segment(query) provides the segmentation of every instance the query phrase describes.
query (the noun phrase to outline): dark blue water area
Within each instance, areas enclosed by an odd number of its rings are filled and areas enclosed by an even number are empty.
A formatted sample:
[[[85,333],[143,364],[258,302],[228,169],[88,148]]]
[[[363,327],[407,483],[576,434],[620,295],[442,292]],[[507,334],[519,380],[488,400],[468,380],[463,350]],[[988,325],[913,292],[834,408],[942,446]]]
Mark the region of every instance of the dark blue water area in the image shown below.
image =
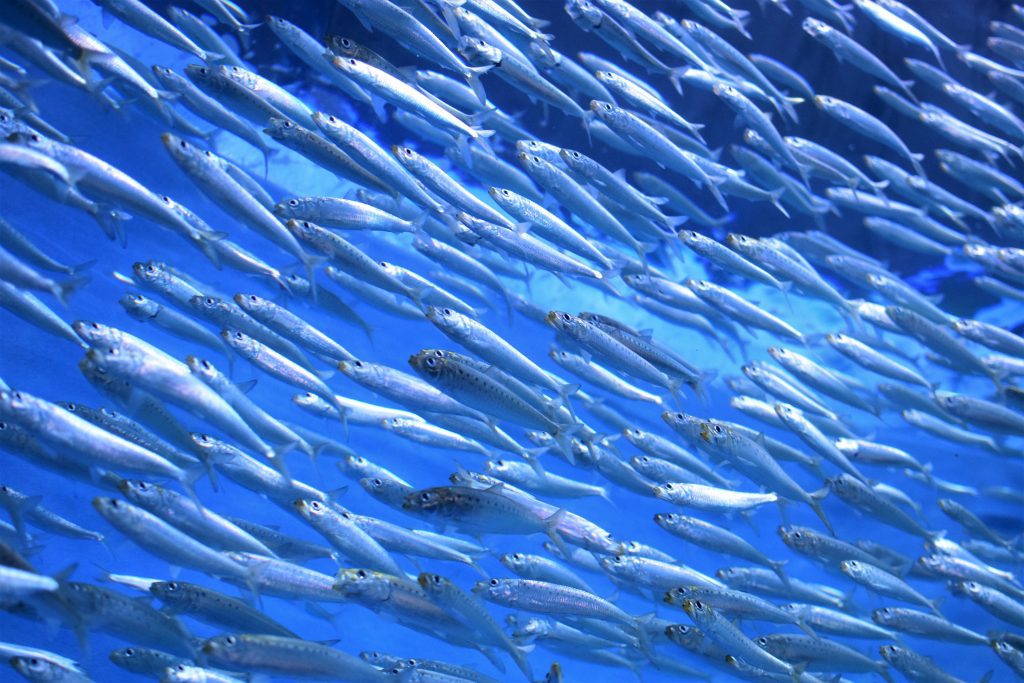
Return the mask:
[[[262,280],[215,268],[179,238],[140,217],[126,222],[127,246],[108,241],[92,220],[0,175],[0,215],[65,264],[92,262],[89,282],[65,307],[46,299],[65,320],[97,320],[142,337],[179,359],[196,352],[226,370],[226,359],[128,317],[116,302],[129,288],[112,275],[130,272],[133,262],[157,259],[179,268],[226,296],[250,292],[281,300],[281,293]],[[134,109],[107,110],[86,94],[55,83],[41,83],[32,92],[41,115],[86,150],[193,209],[218,230],[278,267],[293,267],[288,258],[221,211],[170,160],[159,139],[166,126]],[[982,493],[988,487],[1024,488],[1022,462],[939,440],[907,426],[895,411],[878,418],[844,414],[858,435],[902,448],[933,467],[934,476],[975,491],[959,495],[939,492],[894,470],[864,467],[868,475],[902,489],[921,506],[920,518],[928,529],[947,529],[955,541],[967,538],[936,506],[937,497],[954,496],[1007,537],[1022,532],[1021,507]],[[113,529],[92,509],[91,498],[110,493],[87,483],[73,482],[2,452],[0,480],[41,499],[43,505],[108,537],[104,544],[38,534],[30,558],[40,571],[53,574],[75,562],[74,580],[99,582],[106,572],[164,579],[174,576],[236,594],[232,586],[147,555]],[[508,277],[508,286],[542,308],[601,312],[646,330],[716,378],[709,383],[707,404],[689,394],[681,407],[688,412],[751,424],[794,446],[804,448],[793,435],[758,423],[733,409],[723,377],[739,374],[739,364],[752,360],[770,361],[765,349],[777,341],[764,332],[748,339],[735,360],[695,331],[672,326],[630,303],[575,281],[569,287],[547,273],[533,273],[528,283]],[[736,1],[751,12],[753,40],[742,48],[777,57],[804,75],[817,90],[865,107],[891,125],[912,150],[927,154],[926,170],[941,177],[930,150],[948,146],[921,126],[889,112],[870,92],[871,81],[836,60],[799,30],[802,8],[792,0],[793,17]],[[357,605],[326,605],[331,622],[299,603],[264,596],[261,607],[304,638],[339,641],[336,647],[350,653],[374,650],[470,665],[500,680],[523,680],[509,659],[504,676],[479,655],[396,625]],[[457,465],[481,469],[482,457],[416,446],[376,428],[352,427],[307,415],[291,402],[296,391],[238,360],[234,363],[234,381],[259,380],[249,395],[271,413],[340,441],[420,487],[445,484]],[[50,336],[0,309],[0,376],[7,384],[46,399],[113,408],[77,371],[81,348]],[[1024,305],[997,301],[966,283],[976,272],[960,264],[912,255],[870,238],[853,213],[825,218],[827,231],[877,258],[930,293],[943,294],[949,311],[1010,327],[1024,323]],[[406,370],[408,356],[423,348],[456,348],[432,324],[392,317],[346,295],[321,275],[320,283],[349,301],[373,328],[372,336],[303,302],[288,299],[288,305],[360,357]],[[557,502],[607,528],[616,538],[647,543],[708,574],[743,562],[682,543],[651,522],[654,513],[671,511],[669,504],[613,487],[610,498]],[[789,576],[832,585],[851,596],[863,616],[894,601],[876,595],[788,550],[775,533],[781,523],[821,526],[806,506],[760,508],[748,518],[708,517],[742,535],[770,557],[785,560]],[[318,109],[346,116],[386,144],[411,143],[436,156],[441,151],[393,124],[383,124],[311,79],[264,28],[254,32],[252,62]],[[108,663],[107,652],[131,643],[95,631],[84,651],[71,631],[0,613],[0,640],[49,649],[80,661],[95,681],[138,680]],[[677,277],[711,277],[727,284],[813,336],[844,329],[846,323],[827,305],[798,295],[787,297],[707,271],[692,255],[675,250],[662,255],[660,265]],[[590,148],[578,122],[551,111],[548,116],[511,89],[484,78],[490,95],[503,110],[522,113],[522,124],[544,141],[585,150],[610,168],[657,171],[600,144]],[[251,15],[281,14],[320,38],[333,33],[353,36],[400,65],[416,63],[387,37],[369,33],[333,2],[247,2]],[[218,491],[205,478],[197,486],[200,499],[214,511],[272,525],[297,538],[322,540],[299,519],[221,476]],[[424,525],[375,501],[340,471],[329,452],[314,466],[297,453],[288,456],[292,475],[323,490],[337,492],[339,502],[354,511],[410,526]],[[1009,2],[907,2],[959,43],[982,45],[991,20],[1011,17]],[[317,194],[343,195],[351,187],[282,148],[272,157],[265,185],[274,199]],[[972,683],[994,669],[993,682],[1014,679],[990,649],[903,636],[901,643],[935,659],[949,673]],[[106,26],[91,2],[58,3],[104,40],[147,62],[182,67],[189,61],[116,22]],[[840,539],[878,541],[913,559],[923,553],[920,540],[855,513],[832,496],[823,503]],[[704,135],[714,149],[738,143],[742,132],[729,112],[710,95],[687,89],[680,98],[662,81],[657,83],[687,119],[707,125]],[[887,150],[850,134],[806,103],[799,107],[800,125],[789,130],[855,158],[871,153],[895,160]],[[481,320],[549,370],[553,331],[519,316],[510,324],[498,300]],[[524,10],[549,20],[555,47],[567,54],[585,49],[616,60],[604,44],[573,26],[557,2],[525,0]],[[757,235],[818,227],[800,215],[788,221],[767,205],[731,200],[729,231]],[[928,598],[943,598],[942,613],[952,621],[982,633],[1006,627],[975,605],[949,595],[941,582],[911,579]],[[562,663],[568,681],[630,680],[629,671],[537,649],[529,657],[538,678],[554,659]],[[425,273],[436,268],[410,248],[408,236],[350,235],[370,255]],[[683,611],[618,588],[602,576],[583,576],[604,597],[614,596],[625,611],[689,623]],[[902,57],[927,58],[861,19],[854,35],[905,76]],[[496,559],[502,552],[541,552],[542,537],[494,536],[482,538],[494,554],[480,563],[489,576],[509,576]],[[608,397],[606,402],[637,426],[674,439],[655,407]],[[945,389],[991,398],[991,383],[922,363],[930,379]],[[228,135],[214,135],[213,148],[262,177],[262,157]],[[482,577],[459,564],[399,560],[407,572],[437,571],[466,588]],[[810,354],[869,383],[878,382],[820,343]],[[605,485],[597,475],[549,456],[543,464],[555,473]],[[328,383],[350,398],[384,403],[338,373]],[[984,81],[947,55],[951,75],[985,92]],[[658,653],[695,667],[703,662],[663,641]],[[819,489],[822,480],[787,464],[787,469],[807,491]],[[838,639],[877,660],[881,642]],[[682,2],[636,2],[638,7],[683,13]],[[785,630],[770,623],[742,624],[749,636]],[[171,408],[191,431],[213,431],[193,416]],[[679,679],[648,666],[640,670],[644,682]],[[585,414],[600,433],[614,434],[622,428]],[[680,186],[710,211],[716,207],[692,185]],[[218,633],[197,621],[185,622],[198,638]],[[337,570],[336,564],[322,559],[307,565],[328,574]],[[625,458],[639,454],[623,440],[617,441]],[[509,611],[492,605],[491,614],[502,621]],[[850,674],[849,680],[869,680],[875,674]],[[717,680],[729,680],[728,674],[709,670]]]

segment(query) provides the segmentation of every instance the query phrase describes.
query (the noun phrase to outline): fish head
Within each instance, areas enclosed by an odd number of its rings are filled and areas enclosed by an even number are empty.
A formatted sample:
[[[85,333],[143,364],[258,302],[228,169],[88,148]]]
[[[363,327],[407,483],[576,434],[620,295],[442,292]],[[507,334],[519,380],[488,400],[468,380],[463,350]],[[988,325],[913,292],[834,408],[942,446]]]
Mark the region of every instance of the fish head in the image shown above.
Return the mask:
[[[510,581],[496,578],[484,581],[478,581],[471,590],[485,599],[501,603],[509,601],[514,595],[515,587]]]
[[[207,639],[200,649],[207,656],[216,662],[230,662],[241,652],[243,645],[242,638],[235,634],[223,634]]]
[[[91,371],[103,375],[118,377],[123,377],[132,373],[140,364],[141,360],[122,346],[112,346],[104,349],[96,347],[90,348],[86,353],[86,359]]]
[[[160,65],[154,65],[151,69],[153,75],[164,89],[168,89],[181,83],[183,79],[175,71],[169,67],[164,67]]]
[[[485,471],[490,474],[496,475],[513,473],[513,464],[503,459],[498,459],[496,460],[488,460],[485,464]]]
[[[563,148],[559,152],[560,157],[572,170],[583,173],[593,166],[593,160],[580,152],[572,149]]]
[[[194,445],[200,449],[209,453],[217,451],[227,445],[213,437],[205,433],[191,432],[190,438]]]
[[[877,609],[872,611],[872,620],[877,624],[884,626],[891,624],[899,614],[896,609],[888,607]]]
[[[700,436],[702,440],[717,447],[721,447],[725,445],[730,441],[732,436],[728,427],[712,420],[700,423]]]
[[[269,28],[279,37],[283,39],[287,34],[295,32],[296,28],[295,25],[283,18],[272,15],[265,15],[263,22]]]
[[[356,568],[343,568],[338,571],[335,577],[333,589],[348,597],[359,597],[374,602],[386,600],[390,593],[390,584],[388,580],[388,575],[371,570]]]
[[[793,355],[789,350],[782,347],[772,346],[767,349],[770,356],[781,364],[784,364],[788,361],[793,359]]]
[[[776,402],[773,407],[774,411],[779,418],[781,420],[789,426],[794,427],[799,427],[802,416],[801,411],[792,405],[780,402]]]
[[[218,159],[211,152],[197,147],[182,138],[166,131],[161,136],[161,141],[173,160],[184,169],[191,170],[203,168]]]
[[[32,131],[17,131],[10,134],[6,137],[7,142],[17,144],[44,152],[51,149],[55,146],[55,142],[36,132]]]
[[[589,0],[568,0],[565,4],[565,11],[576,24],[585,31],[589,31],[600,27],[604,19],[604,13]]]
[[[273,208],[274,215],[286,221],[286,228],[299,240],[309,241],[308,236],[316,234],[316,225],[304,219],[316,216],[316,209],[313,198],[293,197],[277,203]]]
[[[257,353],[261,345],[258,341],[254,339],[240,330],[225,329],[221,331],[220,335],[230,347],[244,356],[250,356]]]
[[[621,554],[614,555],[602,558],[599,563],[603,570],[609,574],[615,576],[629,576],[636,565],[635,559]]]
[[[146,320],[155,316],[159,311],[161,307],[159,303],[140,294],[129,292],[122,296],[119,300],[119,302],[128,314],[137,320]]]
[[[499,560],[501,564],[510,570],[518,573],[527,567],[531,561],[531,557],[527,554],[515,552],[517,553],[505,553],[500,556]]]
[[[816,95],[814,98],[814,102],[817,108],[821,110],[826,110],[835,107],[839,101],[834,98],[823,95]]]
[[[473,324],[469,317],[449,307],[442,307],[428,306],[425,315],[434,325],[447,334],[456,338],[463,338],[467,336],[472,332]]]
[[[81,320],[76,320],[70,326],[80,338],[92,347],[97,348],[109,348],[119,345],[123,338],[123,332],[116,328],[93,321]]]
[[[344,456],[344,463],[346,468],[350,471],[357,474],[363,473],[368,471],[372,464],[367,459],[361,456],[352,454]]]
[[[446,587],[447,579],[439,574],[421,572],[417,578],[417,582],[423,589],[429,593],[439,593]]]
[[[407,146],[395,144],[391,146],[391,152],[400,163],[407,168],[414,171],[427,168],[427,161],[413,149]]]
[[[610,102],[596,100],[592,100],[589,105],[589,110],[599,118],[603,122],[607,123],[624,117],[625,113]]]
[[[275,140],[279,141],[289,139],[302,132],[303,130],[299,125],[289,119],[281,117],[270,117],[267,125],[262,131]]]
[[[703,601],[698,599],[688,599],[682,601],[681,607],[695,622],[700,623],[709,619],[713,613],[711,606]]]
[[[582,328],[587,324],[576,316],[563,311],[551,310],[545,317],[545,322],[552,327],[558,332],[573,336],[582,332]]]
[[[812,17],[806,17],[802,23],[803,30],[809,35],[813,37],[818,37],[830,34],[834,30],[827,23]]]
[[[146,481],[129,479],[123,479],[118,482],[118,490],[129,500],[145,507],[149,502],[150,506],[160,499],[164,493],[164,489],[158,485]]]
[[[811,546],[816,538],[816,536],[804,527],[788,525],[783,525],[778,528],[778,534],[783,542],[792,549],[805,549]]]
[[[950,592],[958,596],[962,596],[975,597],[980,596],[983,591],[981,584],[975,581],[956,581],[949,583]]]
[[[149,588],[150,593],[165,603],[180,603],[189,593],[186,584],[176,581],[154,581]]]
[[[856,560],[845,560],[840,562],[839,569],[845,574],[853,578],[864,576],[865,572],[865,566],[860,562]]]
[[[626,428],[621,431],[624,438],[631,444],[639,447],[640,445],[649,441],[649,434],[642,430],[635,428]]]
[[[217,73],[214,68],[204,65],[189,64],[185,67],[184,71],[187,78],[200,87],[210,87],[216,82]]]
[[[684,624],[671,624],[665,628],[665,635],[673,642],[686,648],[696,650],[700,645],[703,640],[703,633],[696,627]]]
[[[329,38],[328,43],[332,51],[341,55],[350,56],[354,56],[359,53],[361,46],[355,41],[347,37],[335,35]]]
[[[328,512],[327,506],[323,503],[317,500],[309,499],[298,499],[293,502],[293,507],[302,518],[308,521],[313,521],[323,518]]]
[[[186,364],[191,372],[207,384],[209,384],[218,378],[221,374],[211,362],[193,355],[189,355],[186,359]]]
[[[164,263],[159,261],[152,260],[144,262],[135,262],[132,267],[133,277],[140,282],[154,288],[158,288],[170,279],[170,272],[168,266]]]
[[[723,81],[717,81],[712,87],[712,93],[730,103],[742,101],[743,97],[735,87]]]
[[[464,34],[459,38],[456,49],[469,65],[475,67],[500,65],[504,57],[500,49],[476,37]]]
[[[530,61],[536,65],[545,69],[554,69],[559,67],[563,60],[563,56],[549,47],[547,43],[537,40],[532,40],[528,46],[527,51]]]
[[[1001,659],[1008,663],[1014,662],[1017,668],[1019,672],[1019,666],[1022,660],[1021,650],[1015,647],[1006,641],[991,640],[990,644],[992,649]]]
[[[680,485],[670,482],[655,486],[652,490],[655,496],[663,500],[672,501],[679,501],[684,499],[685,495],[685,491]]]
[[[127,522],[134,516],[138,509],[126,502],[115,498],[99,496],[93,498],[92,505],[95,510],[109,522],[114,523],[114,519]]]
[[[827,479],[826,483],[830,491],[845,500],[849,500],[855,496],[858,489],[856,485],[857,481],[850,475],[844,473],[834,477]]]
[[[338,361],[338,370],[350,378],[358,382],[367,380],[379,374],[379,368],[374,364],[356,359],[354,360]]]
[[[248,294],[236,293],[233,298],[236,304],[245,311],[254,317],[262,320],[268,318],[267,313],[275,310],[276,304],[255,294]]]
[[[39,656],[14,656],[9,659],[10,665],[26,679],[32,681],[55,681],[62,680],[66,676],[71,677],[67,669],[56,662],[48,660]]]

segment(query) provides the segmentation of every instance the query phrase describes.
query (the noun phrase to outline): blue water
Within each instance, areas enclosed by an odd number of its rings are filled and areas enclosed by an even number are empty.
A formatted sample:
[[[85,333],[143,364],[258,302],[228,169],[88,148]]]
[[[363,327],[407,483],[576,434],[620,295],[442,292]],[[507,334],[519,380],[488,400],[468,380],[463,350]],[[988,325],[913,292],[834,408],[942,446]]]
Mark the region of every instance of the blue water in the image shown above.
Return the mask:
[[[160,259],[228,295],[240,292],[282,297],[267,281],[215,268],[177,237],[141,218],[126,222],[127,246],[106,240],[92,220],[0,175],[0,215],[65,264],[90,262],[91,281],[63,308],[51,297],[43,297],[65,320],[97,320],[139,336],[181,359],[198,350],[156,327],[131,320],[116,302],[128,288],[111,275],[130,272],[133,262]],[[78,145],[191,208],[213,227],[280,268],[292,265],[285,256],[218,209],[171,161],[158,139],[165,126],[130,106],[108,111],[86,93],[45,81],[31,90],[41,115]],[[89,504],[101,489],[67,480],[6,454],[0,454],[0,478],[71,520],[108,535],[106,545],[35,533],[30,559],[43,573],[55,573],[76,562],[75,581],[99,581],[105,571],[157,578],[176,576],[234,594],[232,586],[148,556],[111,529]],[[765,349],[778,342],[762,331],[746,342],[746,355],[734,361],[696,331],[672,326],[631,304],[578,281],[566,284],[546,273],[532,271],[528,283],[507,278],[508,287],[544,309],[600,312],[646,330],[717,379],[709,382],[707,405],[688,395],[683,411],[761,426],[731,408],[723,377],[737,375],[742,361],[771,361]],[[933,466],[934,476],[976,489],[977,495],[952,495],[1006,537],[1024,530],[1021,508],[983,493],[988,486],[1024,487],[1022,462],[939,440],[906,425],[893,409],[879,421],[859,413],[847,415],[857,435],[904,449]],[[817,90],[863,107],[882,118],[918,153],[952,145],[887,109],[869,93],[873,81],[836,60],[800,30],[803,6],[791,0],[792,17],[739,0],[734,4],[751,12],[752,42],[727,34],[743,51],[773,55],[803,74]],[[419,447],[379,430],[312,418],[290,402],[296,391],[237,360],[233,377],[237,382],[259,379],[250,396],[273,414],[341,441],[419,487],[443,485],[456,466],[482,469],[480,456]],[[388,622],[358,605],[330,605],[333,623],[312,615],[305,605],[263,597],[262,608],[297,633],[312,640],[339,639],[337,647],[349,653],[374,650],[470,665],[500,680],[523,680],[512,664],[503,676],[482,657]],[[893,271],[930,293],[944,294],[947,311],[1021,331],[1024,304],[994,299],[969,284],[980,268],[914,254],[875,240],[861,226],[861,215],[826,216],[828,232],[886,263]],[[0,375],[7,384],[46,399],[114,408],[84,380],[76,367],[82,352],[0,309]],[[458,348],[429,323],[394,318],[343,294],[373,328],[372,337],[298,300],[288,300],[289,307],[336,338],[356,356],[406,370],[408,356],[423,348]],[[687,545],[654,525],[652,516],[673,506],[612,487],[611,503],[596,498],[555,502],[602,525],[617,538],[651,544],[708,574],[743,562]],[[442,150],[417,140],[395,124],[380,125],[369,111],[354,106],[327,88],[294,76],[305,73],[264,27],[254,32],[253,58],[262,73],[290,87],[315,109],[352,117],[384,144],[412,144],[438,158]],[[796,294],[785,300],[774,291],[714,272],[682,247],[658,254],[653,262],[676,277],[714,278],[812,335],[842,330],[845,324],[829,306]],[[543,141],[584,150],[611,169],[658,171],[599,144],[590,149],[578,121],[533,104],[495,78],[483,78],[491,98]],[[788,575],[850,591],[861,615],[895,602],[872,594],[785,548],[775,530],[783,521],[777,508],[767,505],[749,520],[708,517],[745,537],[771,557],[785,560]],[[107,652],[129,644],[99,632],[91,633],[84,652],[70,631],[0,613],[0,640],[41,647],[77,659],[96,682],[134,679],[107,662]],[[250,15],[281,14],[320,38],[334,32],[357,38],[401,66],[417,63],[385,36],[367,33],[339,3],[246,2]],[[205,479],[197,486],[202,501],[217,512],[275,526],[299,539],[322,540],[300,520],[221,476],[218,492]],[[907,2],[958,42],[983,48],[989,20],[1013,21],[1008,2]],[[338,498],[350,510],[411,526],[422,524],[373,500],[325,454],[316,469],[298,453],[288,457],[292,475],[325,491],[347,487]],[[342,195],[351,187],[281,147],[273,155],[264,185],[276,201],[292,196]],[[107,26],[92,3],[63,1],[57,3],[102,39],[148,63],[182,68],[191,60],[115,21]],[[949,673],[969,682],[994,669],[993,681],[1012,681],[1013,673],[986,647],[947,644],[904,635],[901,643],[936,660]],[[712,149],[739,143],[742,130],[714,96],[689,89],[677,97],[663,79],[649,78],[688,120],[708,125],[703,133]],[[830,497],[823,504],[841,539],[879,541],[912,558],[923,553],[919,540],[884,526]],[[820,142],[856,161],[865,153],[900,161],[882,147],[852,135],[808,104],[802,104],[799,125],[785,130]],[[519,316],[509,323],[499,300],[480,319],[546,368],[564,374],[546,358],[555,333]],[[920,521],[960,542],[967,537],[934,503],[945,494],[891,470],[864,466],[868,475],[900,488],[921,505]],[[728,231],[756,235],[817,227],[803,215],[788,220],[767,205],[731,199]],[[557,2],[537,0],[520,3],[532,15],[549,20],[555,47],[566,53],[587,49],[616,60],[606,46],[572,25]],[[410,248],[410,236],[345,234],[373,256],[425,273],[437,268]],[[951,621],[981,632],[1007,628],[969,601],[949,596],[941,582],[911,580],[929,598],[945,597],[941,610]],[[630,672],[553,654],[539,647],[529,656],[537,678],[557,659],[571,681],[629,679]],[[626,611],[689,623],[683,611],[622,590],[598,575],[583,578]],[[928,55],[895,40],[861,17],[854,36],[907,78],[901,57]],[[486,536],[483,541],[495,552],[480,563],[490,576],[510,575],[495,559],[502,552],[541,552],[542,537]],[[921,360],[918,367],[943,389],[992,398],[988,380],[956,374]],[[633,424],[673,439],[654,406],[607,398]],[[214,136],[215,151],[262,176],[260,153],[226,134]],[[481,577],[461,564],[399,560],[407,572],[436,571],[467,588]],[[878,382],[820,343],[813,347],[821,361],[871,383]],[[542,461],[554,473],[603,484],[599,476],[549,456]],[[944,53],[951,75],[982,92],[990,91],[984,79]],[[384,403],[338,373],[328,383],[344,396]],[[983,200],[956,185],[929,159],[929,177],[985,207]],[[701,668],[705,663],[669,642],[660,642],[658,653]],[[792,505],[786,511],[788,523],[821,527],[807,507]],[[822,481],[788,464],[787,469],[807,491],[818,489]],[[837,639],[877,659],[880,642]],[[680,188],[714,213],[712,199],[684,180]],[[684,3],[638,2],[638,7],[685,13]],[[742,626],[749,635],[788,630],[752,621]],[[189,414],[174,411],[192,431],[212,430]],[[647,682],[676,678],[647,666],[640,673]],[[195,636],[209,637],[218,631],[198,622],[186,621]],[[804,449],[793,435],[768,427],[770,435]],[[620,431],[583,413],[601,434]],[[329,574],[338,568],[327,560],[308,565]],[[623,439],[616,442],[626,459],[637,454]],[[1020,162],[1001,169],[1020,178]],[[491,606],[492,616],[503,620],[508,610]],[[850,680],[867,680],[875,675],[851,673]],[[227,362],[199,349],[224,369]],[[1001,245],[989,230],[979,236]],[[321,275],[320,284],[342,293]],[[890,335],[902,347],[912,343]],[[728,674],[709,670],[720,681]]]

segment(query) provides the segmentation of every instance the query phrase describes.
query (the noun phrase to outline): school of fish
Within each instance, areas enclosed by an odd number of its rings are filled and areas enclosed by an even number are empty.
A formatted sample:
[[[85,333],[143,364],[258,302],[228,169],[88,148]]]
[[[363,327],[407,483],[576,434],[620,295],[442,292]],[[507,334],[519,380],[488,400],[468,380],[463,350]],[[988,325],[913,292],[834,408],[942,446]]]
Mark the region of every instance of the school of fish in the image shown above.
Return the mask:
[[[422,683],[660,680],[989,682],[1024,678],[1024,383],[1024,86],[1024,5],[1009,5],[975,46],[936,19],[945,3],[890,0],[635,0],[332,0],[257,3],[249,0],[0,0],[0,603],[0,679],[77,683],[122,680],[205,683],[310,680]],[[75,117],[114,121],[125,146],[144,138],[146,152],[105,160],[115,142],[84,134]],[[754,36],[828,64],[813,78],[751,47]],[[833,68],[858,86],[855,104],[830,94]]]

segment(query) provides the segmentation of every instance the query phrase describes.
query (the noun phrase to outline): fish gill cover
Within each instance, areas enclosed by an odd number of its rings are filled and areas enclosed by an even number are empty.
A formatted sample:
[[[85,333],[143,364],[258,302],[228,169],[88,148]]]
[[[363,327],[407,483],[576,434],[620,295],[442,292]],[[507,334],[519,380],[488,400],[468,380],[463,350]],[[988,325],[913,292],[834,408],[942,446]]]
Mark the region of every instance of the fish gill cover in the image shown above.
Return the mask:
[[[1024,338],[1024,8],[1007,2],[722,0],[341,0],[277,1],[3,0],[0,4],[0,497],[0,680],[83,681],[393,680],[404,681],[830,680],[1009,681],[1024,674],[1024,587],[1016,576],[1024,556]]]

